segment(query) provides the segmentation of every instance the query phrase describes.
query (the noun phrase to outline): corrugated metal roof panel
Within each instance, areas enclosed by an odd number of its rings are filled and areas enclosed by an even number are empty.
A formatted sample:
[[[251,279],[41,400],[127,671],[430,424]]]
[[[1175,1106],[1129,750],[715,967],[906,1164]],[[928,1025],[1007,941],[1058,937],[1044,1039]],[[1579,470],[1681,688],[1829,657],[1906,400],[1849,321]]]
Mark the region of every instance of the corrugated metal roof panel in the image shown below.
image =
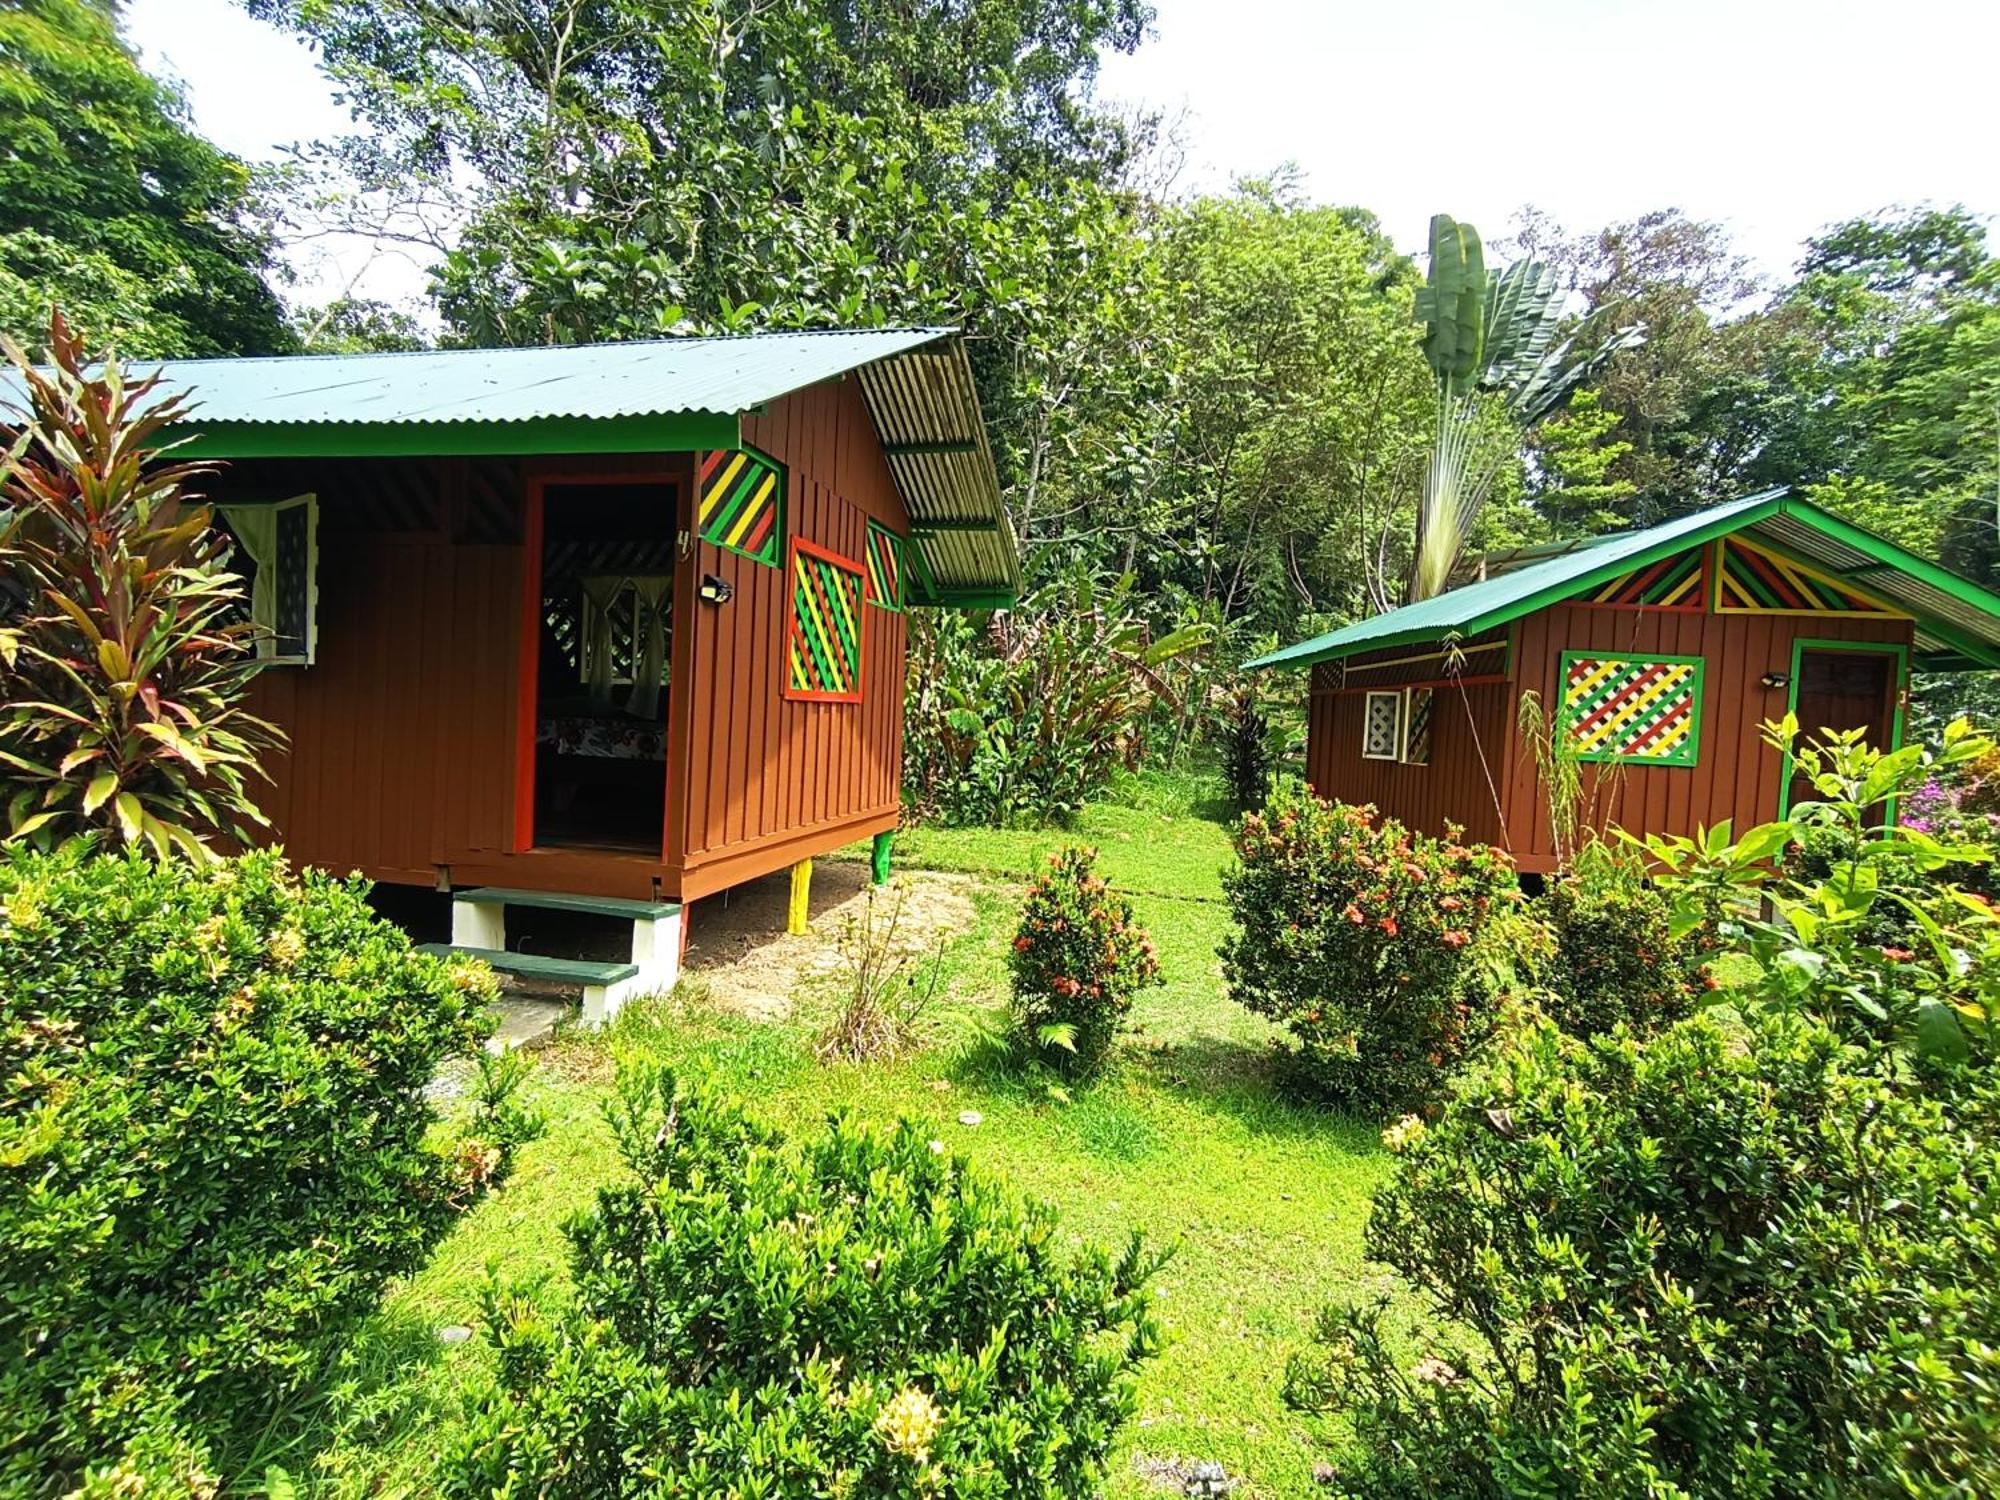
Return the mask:
[[[846,372],[951,337],[951,329],[919,328],[783,333],[583,345],[358,354],[134,362],[137,373],[157,368],[165,375],[164,389],[191,392],[198,420],[268,424],[521,422],[551,417],[601,419],[698,411],[737,413]]]
[[[192,430],[210,424],[289,434],[366,427],[410,429],[414,444],[432,440],[421,428],[456,424],[460,432],[489,430],[481,424],[598,421],[708,413],[729,417],[829,379],[858,370],[868,405],[911,516],[931,595],[919,602],[951,602],[954,595],[989,603],[1019,593],[1018,551],[1005,510],[969,361],[954,329],[909,328],[797,332],[546,347],[134,362],[136,374],[162,373],[162,394],[185,392],[193,402]],[[946,539],[925,533],[927,522],[968,527]],[[19,397],[19,388],[0,370],[0,396]]]
[[[1618,563],[1651,550],[1712,534],[1762,507],[1774,505],[1780,492],[1772,490],[1651,528],[1606,538],[1602,544],[1526,566],[1354,623],[1332,632],[1255,659],[1247,666],[1300,666],[1410,640],[1482,628],[1485,617],[1503,612],[1528,599],[1572,585],[1579,589],[1591,576],[1616,573]]]
[[[1554,557],[1371,618],[1256,659],[1250,666],[1302,666],[1413,641],[1473,634],[1565,598],[1643,564],[1726,534],[1744,532],[1827,569],[1915,618],[1918,654],[1948,661],[1965,657],[1968,651],[1991,654],[2000,665],[2000,597],[1780,490],[1757,494],[1651,528],[1610,537],[1585,550]]]
[[[1010,600],[1019,593],[1018,548],[1000,492],[989,440],[967,356],[962,344],[955,340],[890,358],[862,369],[858,378],[888,454],[889,465],[912,513],[913,544],[919,552],[918,585],[928,578],[935,602],[950,602],[953,595]]]

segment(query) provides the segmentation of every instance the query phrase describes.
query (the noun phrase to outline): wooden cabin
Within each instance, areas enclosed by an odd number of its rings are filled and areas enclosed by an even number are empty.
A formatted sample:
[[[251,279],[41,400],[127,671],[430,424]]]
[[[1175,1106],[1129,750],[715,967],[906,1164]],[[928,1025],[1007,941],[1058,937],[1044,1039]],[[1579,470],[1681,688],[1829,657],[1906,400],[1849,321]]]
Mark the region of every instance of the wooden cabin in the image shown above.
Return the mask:
[[[1486,560],[1461,587],[1262,657],[1251,665],[1311,670],[1307,776],[1322,797],[1366,804],[1433,835],[1451,825],[1510,852],[1524,873],[1553,871],[1557,858],[1532,745],[1519,723],[1520,701],[1532,692],[1584,762],[1585,807],[1634,834],[1687,834],[1730,818],[1738,830],[1782,816],[1795,794],[1790,760],[1764,743],[1760,726],[1792,711],[1805,732],[1863,727],[1886,749],[1900,744],[1911,671],[2000,668],[2000,597],[1781,490],[1758,494],[1653,528]]]
[[[598,973],[596,1002],[670,982],[679,962],[679,905],[873,836],[881,863],[899,816],[907,610],[1010,604],[1018,587],[1017,559],[966,354],[951,330],[911,329],[684,339],[599,346],[170,362],[165,377],[197,401],[183,455],[227,461],[207,491],[237,542],[269,665],[256,681],[256,707],[290,737],[258,799],[298,862],[456,894],[454,939],[505,966],[536,967],[505,953],[508,906],[579,908],[634,921],[634,963]]]

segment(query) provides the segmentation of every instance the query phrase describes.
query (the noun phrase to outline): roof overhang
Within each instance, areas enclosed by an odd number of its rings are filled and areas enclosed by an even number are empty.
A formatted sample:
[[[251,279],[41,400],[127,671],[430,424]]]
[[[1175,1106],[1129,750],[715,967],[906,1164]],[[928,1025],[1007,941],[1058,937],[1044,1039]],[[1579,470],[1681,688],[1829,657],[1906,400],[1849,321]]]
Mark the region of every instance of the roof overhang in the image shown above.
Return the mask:
[[[912,522],[912,603],[972,608],[1008,608],[1020,592],[1019,551],[1003,499],[967,353],[961,340],[955,338],[865,365],[857,374],[892,474],[904,498]]]
[[[191,420],[166,432],[181,457],[211,459],[505,456],[663,453],[741,447],[741,415],[825,381],[857,374],[890,471],[912,519],[911,602],[1004,609],[1019,595],[1019,562],[970,365],[960,334],[950,328],[890,328],[685,338],[591,345],[131,362],[134,376],[160,375],[159,398],[184,393],[195,402]],[[0,369],[0,398],[20,398],[19,384]]]
[[[1723,536],[1749,534],[1761,545],[1847,582],[1914,620],[1915,664],[1929,670],[2000,668],[2000,596],[1784,491],[1770,491],[1518,569],[1254,659],[1248,667],[1300,667],[1416,642],[1477,635]]]

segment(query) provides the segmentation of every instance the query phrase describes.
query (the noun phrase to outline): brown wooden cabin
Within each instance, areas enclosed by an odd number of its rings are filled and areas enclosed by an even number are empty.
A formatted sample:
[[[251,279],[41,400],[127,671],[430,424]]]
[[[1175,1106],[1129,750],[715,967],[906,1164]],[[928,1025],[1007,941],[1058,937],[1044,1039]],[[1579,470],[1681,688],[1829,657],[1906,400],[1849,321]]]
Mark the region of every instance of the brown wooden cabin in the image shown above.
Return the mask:
[[[1782,491],[1759,494],[1649,529],[1487,560],[1463,586],[1266,656],[1252,665],[1311,669],[1307,779],[1320,796],[1365,804],[1434,835],[1450,824],[1510,852],[1523,872],[1544,875],[1557,865],[1545,795],[1518,708],[1531,692],[1581,752],[1587,810],[1635,834],[1691,834],[1729,818],[1738,830],[1782,816],[1793,795],[1790,759],[1764,743],[1760,726],[1793,711],[1805,732],[1863,727],[1885,748],[1900,745],[1911,670],[2000,668],[2000,597]]]
[[[514,898],[514,905],[582,905],[646,923],[696,899],[898,825],[907,609],[1010,604],[1018,587],[1016,556],[965,351],[951,331],[920,329],[673,340],[605,346],[175,362],[164,373],[197,401],[184,454],[228,461],[207,489],[238,542],[270,664],[256,682],[256,707],[290,736],[259,799],[295,860],[376,880]],[[500,908],[477,909],[455,931],[466,946],[505,948]]]

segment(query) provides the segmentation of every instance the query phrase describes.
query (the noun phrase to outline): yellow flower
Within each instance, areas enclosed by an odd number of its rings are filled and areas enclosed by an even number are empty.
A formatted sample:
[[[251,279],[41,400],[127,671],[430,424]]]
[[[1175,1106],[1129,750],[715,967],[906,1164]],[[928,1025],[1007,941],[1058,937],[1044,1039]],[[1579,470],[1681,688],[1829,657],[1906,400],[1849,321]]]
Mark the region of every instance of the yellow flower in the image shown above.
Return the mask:
[[[941,1414],[928,1394],[914,1387],[906,1387],[881,1410],[874,1424],[874,1431],[890,1451],[922,1463],[928,1456],[929,1449],[941,1426]]]
[[[1422,1119],[1411,1113],[1385,1129],[1382,1134],[1383,1145],[1393,1152],[1400,1152],[1415,1144],[1424,1137],[1426,1128]]]
[[[303,936],[297,929],[288,927],[278,930],[270,939],[268,950],[273,961],[279,968],[289,968],[298,962],[305,955],[306,945]]]

